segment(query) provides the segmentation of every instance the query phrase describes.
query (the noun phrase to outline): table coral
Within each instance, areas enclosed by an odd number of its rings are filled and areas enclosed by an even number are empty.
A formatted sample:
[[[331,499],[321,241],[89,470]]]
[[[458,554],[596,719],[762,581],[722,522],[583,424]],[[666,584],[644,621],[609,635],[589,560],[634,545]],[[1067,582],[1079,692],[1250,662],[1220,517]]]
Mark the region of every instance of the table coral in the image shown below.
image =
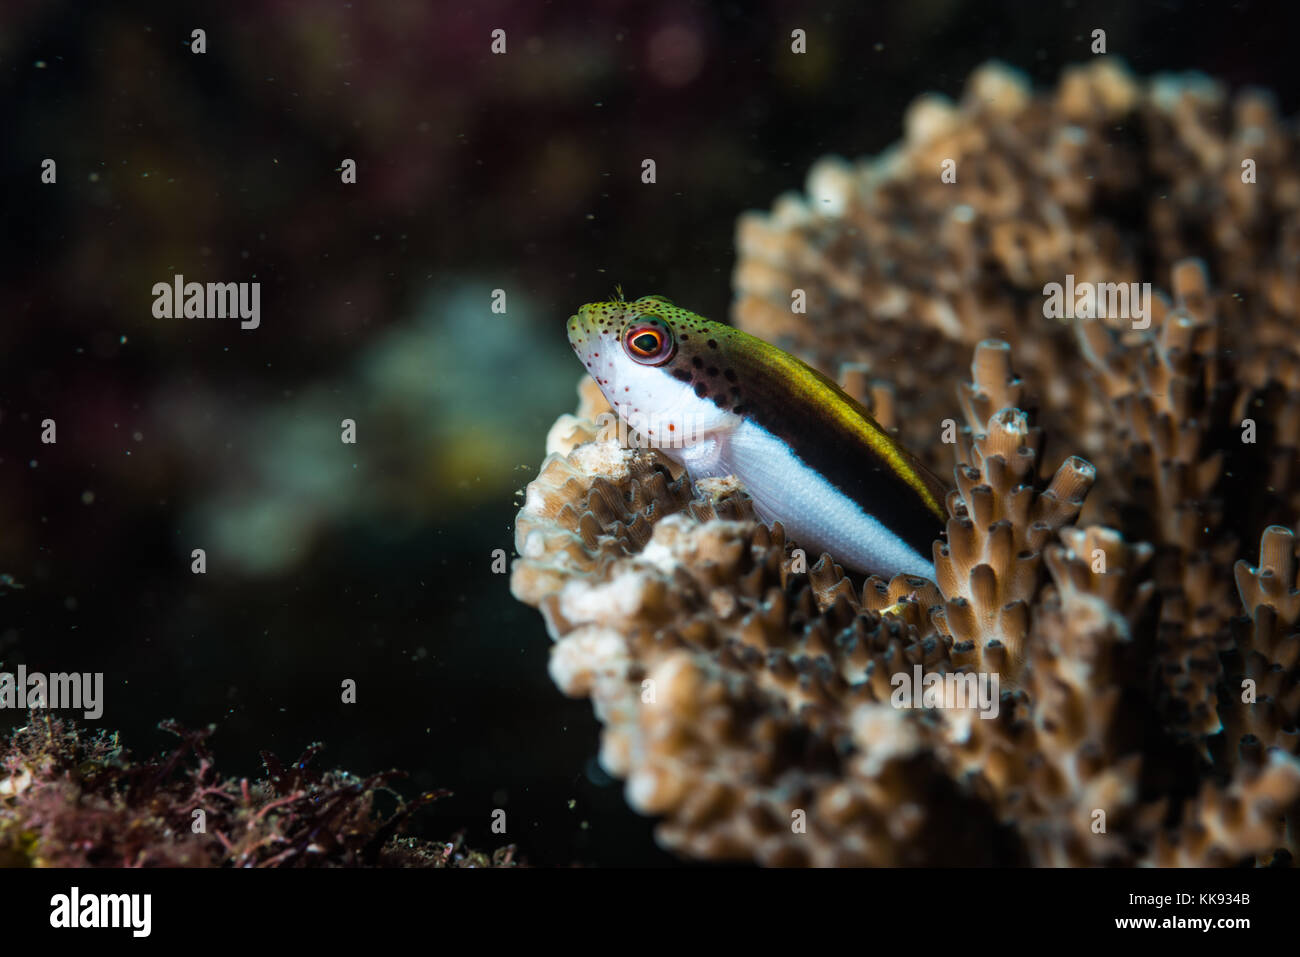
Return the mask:
[[[1300,590],[1294,526],[1300,507],[1300,140],[1262,92],[1235,96],[1201,75],[1139,79],[1102,57],[1041,93],[996,63],[974,72],[959,103],[923,96],[907,112],[904,140],[869,161],[819,161],[805,191],[739,220],[733,321],[832,374],[931,467],[953,478],[945,540],[935,543],[935,581],[847,576],[829,555],[804,556],[778,526],[761,525],[735,481],[692,483],[663,455],[619,441],[600,393],[584,381],[577,413],[557,421],[517,522],[512,593],[541,611],[554,642],[550,673],[565,694],[590,697],[603,727],[600,756],[638,810],[660,816],[659,840],[686,855],[792,865],[981,863],[1190,865],[1290,863],[1300,841]],[[890,678],[918,667],[926,674],[997,673],[1002,689],[996,718],[965,708],[896,708]],[[1070,274],[1082,282],[1150,282],[1161,288],[1143,317],[1049,318],[1044,288]],[[790,310],[795,289],[807,295],[807,316]],[[941,179],[944,161],[955,160],[956,183]]]

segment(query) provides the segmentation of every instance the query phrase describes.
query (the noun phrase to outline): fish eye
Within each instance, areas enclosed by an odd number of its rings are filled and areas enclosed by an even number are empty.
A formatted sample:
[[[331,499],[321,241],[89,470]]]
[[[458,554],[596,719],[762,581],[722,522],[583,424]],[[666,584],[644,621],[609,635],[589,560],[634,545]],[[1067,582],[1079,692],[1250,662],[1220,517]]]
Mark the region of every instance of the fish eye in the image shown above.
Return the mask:
[[[675,345],[671,331],[658,316],[642,316],[628,325],[623,334],[623,341],[627,354],[638,363],[655,366],[663,364],[671,358],[675,351]]]

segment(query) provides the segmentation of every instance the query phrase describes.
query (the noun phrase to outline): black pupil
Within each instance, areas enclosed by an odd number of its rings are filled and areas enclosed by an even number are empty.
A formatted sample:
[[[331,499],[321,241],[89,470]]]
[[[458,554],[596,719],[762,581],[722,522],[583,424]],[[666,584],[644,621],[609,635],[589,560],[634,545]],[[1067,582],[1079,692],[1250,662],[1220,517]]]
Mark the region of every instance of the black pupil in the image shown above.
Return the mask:
[[[652,333],[644,332],[635,336],[633,340],[633,344],[636,349],[643,353],[648,353],[652,352],[658,347],[659,341],[658,337]]]

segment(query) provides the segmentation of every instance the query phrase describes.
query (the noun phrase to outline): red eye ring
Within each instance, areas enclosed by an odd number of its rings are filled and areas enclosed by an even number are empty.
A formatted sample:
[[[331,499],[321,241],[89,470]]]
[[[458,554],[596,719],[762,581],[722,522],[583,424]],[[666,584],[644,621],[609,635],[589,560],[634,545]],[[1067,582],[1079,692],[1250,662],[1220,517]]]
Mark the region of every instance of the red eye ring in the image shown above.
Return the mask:
[[[655,366],[665,363],[675,354],[675,344],[671,329],[657,316],[642,316],[629,324],[625,329],[622,338],[625,351],[632,360],[641,364]]]
[[[662,333],[651,327],[633,331],[628,338],[628,347],[640,357],[645,358],[651,358],[658,355],[664,340]]]

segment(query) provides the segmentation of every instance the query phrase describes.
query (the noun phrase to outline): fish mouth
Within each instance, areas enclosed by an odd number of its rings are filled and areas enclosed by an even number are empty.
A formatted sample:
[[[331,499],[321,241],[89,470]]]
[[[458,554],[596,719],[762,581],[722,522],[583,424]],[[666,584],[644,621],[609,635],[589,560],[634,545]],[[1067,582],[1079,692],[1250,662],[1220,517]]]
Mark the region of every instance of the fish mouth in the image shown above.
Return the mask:
[[[593,350],[592,343],[593,337],[590,329],[581,315],[573,315],[568,319],[566,327],[568,341],[571,348],[577,356],[585,361],[589,353]]]
[[[567,337],[572,348],[581,354],[584,350],[589,352],[599,348],[599,344],[607,337],[593,316],[590,306],[584,305],[579,308],[577,312],[568,319],[566,325]]]
[[[576,313],[569,317],[566,324],[567,338],[572,349],[594,375],[598,368],[608,368],[614,357],[620,337],[621,313],[611,308],[612,303],[589,303],[579,307]]]

